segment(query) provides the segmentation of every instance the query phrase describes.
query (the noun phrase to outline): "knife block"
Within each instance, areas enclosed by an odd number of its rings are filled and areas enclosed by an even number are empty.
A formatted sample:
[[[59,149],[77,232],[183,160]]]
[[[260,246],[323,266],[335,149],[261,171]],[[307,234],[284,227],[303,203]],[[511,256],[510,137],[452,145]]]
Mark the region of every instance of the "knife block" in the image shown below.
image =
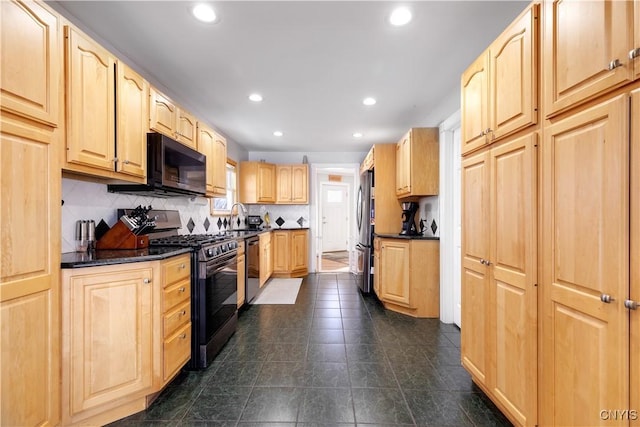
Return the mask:
[[[147,248],[149,245],[149,239],[147,235],[134,235],[131,231],[122,221],[118,221],[113,227],[106,232],[96,244],[96,250],[109,249],[138,249]]]

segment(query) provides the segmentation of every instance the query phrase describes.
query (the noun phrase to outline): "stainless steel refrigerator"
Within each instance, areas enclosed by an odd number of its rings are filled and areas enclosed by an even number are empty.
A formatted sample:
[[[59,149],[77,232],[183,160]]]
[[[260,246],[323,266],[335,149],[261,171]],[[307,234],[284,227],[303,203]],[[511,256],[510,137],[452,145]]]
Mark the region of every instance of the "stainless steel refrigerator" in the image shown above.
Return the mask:
[[[372,223],[373,213],[373,208],[371,195],[374,176],[372,171],[365,171],[360,177],[360,185],[358,191],[356,205],[356,218],[359,234],[359,239],[356,245],[357,257],[357,268],[356,279],[359,287],[362,293],[367,294],[371,292],[373,279],[372,272],[372,261],[373,227]]]

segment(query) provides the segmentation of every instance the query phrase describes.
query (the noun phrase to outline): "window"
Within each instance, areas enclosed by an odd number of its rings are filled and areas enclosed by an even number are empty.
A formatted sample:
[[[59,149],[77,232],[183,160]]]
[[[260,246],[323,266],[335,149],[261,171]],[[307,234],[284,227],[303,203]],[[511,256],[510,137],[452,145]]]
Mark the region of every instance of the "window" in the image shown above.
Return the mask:
[[[237,176],[236,169],[237,163],[231,159],[227,159],[226,168],[226,197],[217,197],[210,200],[211,212],[212,215],[231,215],[230,209],[237,200]]]

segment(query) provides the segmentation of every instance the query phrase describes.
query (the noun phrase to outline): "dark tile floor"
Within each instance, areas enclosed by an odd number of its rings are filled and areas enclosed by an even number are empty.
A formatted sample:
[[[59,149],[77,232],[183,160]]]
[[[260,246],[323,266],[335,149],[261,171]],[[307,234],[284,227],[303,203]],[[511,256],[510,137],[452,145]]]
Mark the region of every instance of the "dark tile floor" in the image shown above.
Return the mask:
[[[223,427],[338,426],[511,426],[509,422],[475,385],[460,364],[460,334],[457,328],[434,319],[416,319],[384,310],[376,298],[360,295],[351,274],[313,274],[304,279],[295,305],[254,305],[241,312],[237,331],[207,371],[181,373],[165,390],[149,409],[113,424],[113,426],[145,426],[150,425]]]

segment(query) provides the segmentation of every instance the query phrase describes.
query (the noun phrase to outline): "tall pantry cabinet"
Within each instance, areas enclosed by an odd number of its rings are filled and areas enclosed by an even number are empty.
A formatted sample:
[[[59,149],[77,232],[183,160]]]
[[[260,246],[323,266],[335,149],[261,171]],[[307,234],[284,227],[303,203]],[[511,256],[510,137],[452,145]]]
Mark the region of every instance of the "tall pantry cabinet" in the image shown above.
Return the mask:
[[[60,349],[59,290],[60,258],[60,147],[62,143],[62,41],[61,24],[58,16],[42,3],[13,1],[1,1],[0,6],[0,35],[2,47],[0,58],[0,109],[0,320],[0,426],[57,425],[60,419]]]
[[[613,425],[640,426],[640,246],[640,59],[640,1],[547,1],[541,5],[540,77],[531,79],[540,83],[533,122],[501,136],[491,116],[502,109],[491,87],[496,71],[493,59],[477,60],[462,77],[463,201],[462,364],[493,401],[516,425]],[[471,116],[481,105],[494,105],[488,112]],[[487,95],[478,92],[486,85]]]
[[[471,374],[475,382],[484,390],[516,425],[535,425],[537,421],[537,272],[536,253],[537,231],[537,150],[539,135],[537,121],[537,64],[539,6],[533,3],[516,19],[462,77],[462,205],[462,331],[461,350],[462,364]]]

